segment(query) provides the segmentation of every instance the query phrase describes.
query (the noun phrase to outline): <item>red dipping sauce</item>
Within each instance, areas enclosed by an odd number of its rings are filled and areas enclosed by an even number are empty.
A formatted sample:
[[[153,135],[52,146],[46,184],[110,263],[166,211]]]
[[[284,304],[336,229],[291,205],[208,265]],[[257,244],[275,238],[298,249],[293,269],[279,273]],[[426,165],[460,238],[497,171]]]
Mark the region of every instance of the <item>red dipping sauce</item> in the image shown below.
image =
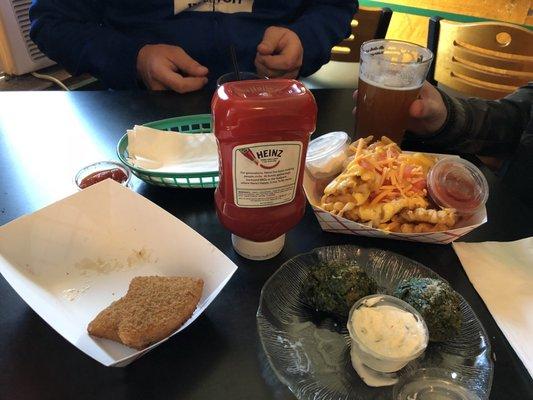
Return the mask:
[[[111,179],[125,186],[127,186],[129,182],[131,174],[128,169],[117,162],[111,161],[101,161],[89,165],[81,169],[74,178],[74,182],[79,189],[84,189],[106,179]]]
[[[220,162],[220,181],[215,193],[216,211],[221,222],[232,234],[234,249],[243,256],[252,259],[266,259],[277,255],[283,247],[285,233],[297,224],[304,215],[306,201],[302,185],[305,157],[310,135],[315,130],[317,109],[313,94],[298,81],[281,79],[232,82],[220,86],[212,99],[214,133],[217,139]]]
[[[127,176],[125,172],[118,168],[113,168],[113,169],[95,172],[89,175],[82,179],[79,185],[80,188],[83,189],[92,185],[99,182],[109,178],[114,180],[119,183],[123,183],[127,180]]]
[[[446,208],[455,208],[459,214],[466,215],[473,214],[483,208],[488,198],[488,185],[486,179],[479,169],[473,164],[463,159],[452,157],[440,159],[430,170],[427,179],[428,192],[435,203],[440,206]]]

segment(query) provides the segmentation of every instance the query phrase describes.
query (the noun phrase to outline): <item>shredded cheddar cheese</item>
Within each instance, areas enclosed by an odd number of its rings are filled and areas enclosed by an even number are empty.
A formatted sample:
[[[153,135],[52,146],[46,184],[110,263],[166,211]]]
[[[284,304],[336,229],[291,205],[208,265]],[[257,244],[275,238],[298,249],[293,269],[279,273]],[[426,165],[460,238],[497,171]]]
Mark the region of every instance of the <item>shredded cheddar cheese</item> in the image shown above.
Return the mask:
[[[425,188],[416,185],[424,181],[427,170],[435,161],[433,157],[418,153],[410,155],[402,153],[398,146],[386,138],[382,138],[381,141],[368,146],[368,139],[361,139],[351,145],[354,156],[347,169],[351,171],[350,175],[360,177],[367,182],[372,181],[376,183],[372,188],[371,205],[396,197],[405,198],[416,196],[424,196]]]
[[[373,205],[379,203],[380,201],[386,197],[391,195],[393,192],[393,190],[387,190],[389,191],[384,191],[379,194],[369,203]]]

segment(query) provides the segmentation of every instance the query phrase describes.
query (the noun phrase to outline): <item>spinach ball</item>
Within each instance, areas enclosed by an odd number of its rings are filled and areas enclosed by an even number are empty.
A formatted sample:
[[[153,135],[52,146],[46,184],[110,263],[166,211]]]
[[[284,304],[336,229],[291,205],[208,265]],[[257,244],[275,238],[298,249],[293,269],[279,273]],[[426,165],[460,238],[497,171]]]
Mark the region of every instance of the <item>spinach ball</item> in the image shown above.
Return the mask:
[[[377,285],[374,279],[370,278],[362,268],[355,261],[336,261],[327,263],[322,262],[312,268],[304,288],[304,295],[307,302],[318,311],[334,314],[340,317],[347,318],[350,310],[354,303],[361,298],[374,293],[377,291]]]
[[[396,288],[393,295],[408,303],[420,313],[424,319],[428,328],[431,341],[440,342],[445,341],[457,335],[461,329],[462,321],[460,306],[460,297],[451,287],[448,283],[437,279],[427,278],[410,278],[401,282]]]

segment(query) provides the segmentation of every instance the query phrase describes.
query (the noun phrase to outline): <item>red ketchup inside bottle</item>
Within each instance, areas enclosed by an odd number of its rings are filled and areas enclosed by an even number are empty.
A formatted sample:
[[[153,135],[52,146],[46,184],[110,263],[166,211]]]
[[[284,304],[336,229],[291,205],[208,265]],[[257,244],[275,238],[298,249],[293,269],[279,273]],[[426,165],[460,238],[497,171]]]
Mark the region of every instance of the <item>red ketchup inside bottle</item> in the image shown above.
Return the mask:
[[[310,134],[315,131],[317,108],[314,98],[310,91],[298,81],[280,79],[231,82],[220,86],[212,99],[213,126],[218,145],[220,165],[220,181],[215,193],[216,211],[221,222],[232,234],[232,240],[235,250],[246,258],[261,260],[273,257],[282,250],[286,232],[296,225],[304,215],[306,202],[302,184],[306,153]]]

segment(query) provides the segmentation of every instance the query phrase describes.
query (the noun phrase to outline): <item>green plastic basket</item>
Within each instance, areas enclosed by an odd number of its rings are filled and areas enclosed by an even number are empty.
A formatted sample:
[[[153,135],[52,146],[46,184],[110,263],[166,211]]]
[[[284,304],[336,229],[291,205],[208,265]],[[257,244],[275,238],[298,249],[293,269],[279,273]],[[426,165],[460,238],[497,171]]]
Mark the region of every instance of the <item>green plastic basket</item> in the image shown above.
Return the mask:
[[[135,166],[129,161],[128,148],[128,138],[126,133],[120,140],[117,146],[117,153],[119,158],[132,172],[137,177],[147,183],[160,186],[179,188],[215,188],[219,180],[219,175],[218,171],[209,171],[197,173],[179,173],[159,172],[145,169]],[[162,130],[173,131],[177,133],[205,133],[212,132],[212,119],[210,114],[199,114],[172,118],[156,121],[145,124],[146,126]]]

